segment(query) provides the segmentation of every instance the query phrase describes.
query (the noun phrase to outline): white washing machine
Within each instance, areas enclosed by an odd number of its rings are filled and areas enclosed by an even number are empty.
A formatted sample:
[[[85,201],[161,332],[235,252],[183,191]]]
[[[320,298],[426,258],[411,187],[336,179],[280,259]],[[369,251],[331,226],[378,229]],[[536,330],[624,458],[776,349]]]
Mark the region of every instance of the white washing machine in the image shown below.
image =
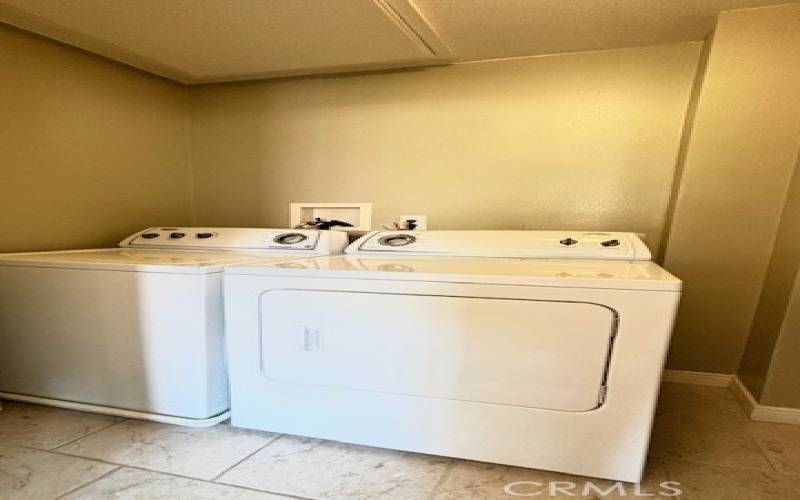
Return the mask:
[[[628,233],[521,231],[370,232],[347,248],[347,255],[279,263],[251,263],[226,267],[225,292],[233,426],[626,481],[641,480],[660,380],[682,282],[651,261],[650,252],[636,235]]]
[[[229,401],[223,337],[222,266],[252,260],[268,262],[342,252],[348,240],[345,233],[332,231],[241,228],[151,228],[130,236],[120,243],[121,248],[10,254],[0,255],[0,398],[191,426],[213,425],[228,418]]]

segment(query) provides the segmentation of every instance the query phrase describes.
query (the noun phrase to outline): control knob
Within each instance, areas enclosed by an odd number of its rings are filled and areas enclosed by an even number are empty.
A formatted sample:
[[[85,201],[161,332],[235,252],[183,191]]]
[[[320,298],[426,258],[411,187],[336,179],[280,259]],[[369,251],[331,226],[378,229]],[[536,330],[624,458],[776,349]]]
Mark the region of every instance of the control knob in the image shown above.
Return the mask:
[[[405,246],[415,242],[417,237],[409,234],[397,234],[393,235],[386,236],[379,238],[378,242],[380,245],[387,246],[396,247]]]
[[[273,241],[280,244],[284,244],[288,245],[295,244],[299,243],[307,239],[307,236],[301,233],[286,233],[276,236]]]

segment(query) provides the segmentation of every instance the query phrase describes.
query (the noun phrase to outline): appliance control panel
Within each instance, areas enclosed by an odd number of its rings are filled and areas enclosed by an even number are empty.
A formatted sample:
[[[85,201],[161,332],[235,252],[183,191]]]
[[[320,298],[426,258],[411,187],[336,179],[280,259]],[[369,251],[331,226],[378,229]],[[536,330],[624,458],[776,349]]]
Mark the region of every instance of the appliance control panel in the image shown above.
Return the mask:
[[[622,232],[554,231],[457,230],[449,231],[377,231],[366,234],[351,244],[346,250],[347,254],[398,255],[418,255],[558,259],[639,260],[651,260],[651,253],[640,237],[636,233]]]
[[[275,251],[296,253],[325,254],[341,253],[347,245],[347,234],[343,232],[308,229],[237,228],[177,227],[152,227],[136,233],[124,239],[118,246],[123,247],[189,249],[242,250],[263,251]]]

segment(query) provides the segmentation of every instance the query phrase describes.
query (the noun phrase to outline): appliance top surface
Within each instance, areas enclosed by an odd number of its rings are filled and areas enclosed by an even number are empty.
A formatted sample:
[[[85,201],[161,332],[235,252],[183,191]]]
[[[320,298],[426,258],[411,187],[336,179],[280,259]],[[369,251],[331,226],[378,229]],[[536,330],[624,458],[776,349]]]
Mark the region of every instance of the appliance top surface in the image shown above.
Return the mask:
[[[409,256],[344,255],[268,262],[259,260],[225,267],[225,272],[230,274],[275,276],[423,281],[500,284],[559,287],[604,288],[667,291],[681,291],[681,281],[658,265],[650,261],[502,258]]]
[[[651,260],[651,252],[637,234],[627,232],[581,231],[572,230],[556,231],[520,230],[516,231],[498,230],[465,230],[437,231],[376,231],[364,235],[347,248],[346,253],[356,255],[391,255],[395,256],[414,255],[488,257],[498,257],[542,259]]]
[[[347,241],[346,234],[332,231],[255,228],[211,228],[157,227],[143,230],[124,239],[117,248],[0,254],[0,266],[11,266],[91,269],[155,272],[200,273],[221,272],[222,266],[256,260],[267,262],[309,256],[341,253]]]
[[[220,272],[223,266],[255,261],[266,263],[297,258],[297,253],[273,253],[267,254],[258,252],[202,250],[114,248],[112,249],[98,249],[10,254],[0,254],[0,266],[38,267],[107,270],[114,271],[201,273]]]
[[[150,249],[128,248],[115,248],[111,249],[98,249],[10,254],[0,254],[0,264],[8,262],[76,263],[97,264],[131,264],[206,267],[222,265],[253,260],[270,261],[270,256],[255,252],[233,251]],[[297,258],[296,254],[283,254],[279,256],[274,256],[272,260],[280,258]]]

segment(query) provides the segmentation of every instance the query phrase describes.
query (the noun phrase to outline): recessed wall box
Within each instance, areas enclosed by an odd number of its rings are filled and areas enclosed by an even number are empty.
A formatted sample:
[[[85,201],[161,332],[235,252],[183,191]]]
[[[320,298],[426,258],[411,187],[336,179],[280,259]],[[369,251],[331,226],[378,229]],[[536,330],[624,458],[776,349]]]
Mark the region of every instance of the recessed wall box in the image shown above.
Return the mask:
[[[371,221],[372,203],[290,203],[290,219],[291,227],[295,227],[305,222],[314,220],[318,218],[326,220],[337,220],[349,223],[354,227],[347,227],[338,228],[336,229],[353,233],[363,233],[371,230]]]

